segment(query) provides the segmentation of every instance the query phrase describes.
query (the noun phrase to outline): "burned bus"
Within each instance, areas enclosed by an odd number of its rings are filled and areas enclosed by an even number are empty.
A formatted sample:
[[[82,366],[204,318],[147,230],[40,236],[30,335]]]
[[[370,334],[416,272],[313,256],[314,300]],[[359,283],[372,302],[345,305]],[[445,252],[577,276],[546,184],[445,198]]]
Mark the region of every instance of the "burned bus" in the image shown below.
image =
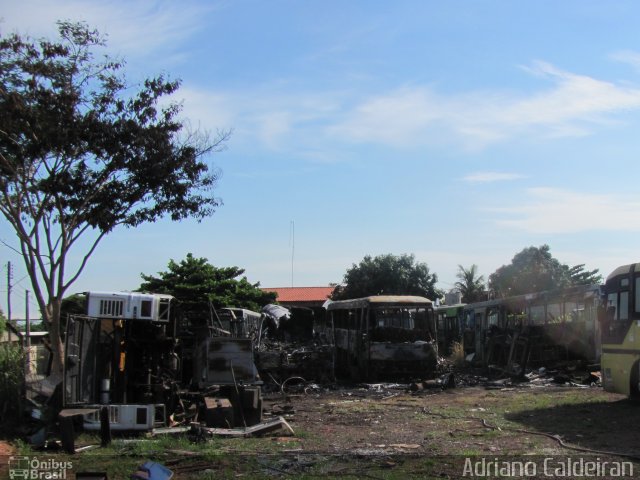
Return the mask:
[[[601,294],[599,285],[581,285],[557,290],[540,292],[469,304],[463,308],[463,339],[465,354],[475,363],[502,368],[510,374],[522,374],[528,366],[548,366],[565,361],[583,360],[589,363],[598,363],[600,355],[599,325],[597,317]]]
[[[441,305],[435,308],[437,323],[437,329],[438,351],[441,356],[451,355],[454,344],[462,344],[463,326],[463,320],[464,304],[459,303],[452,305]]]
[[[86,315],[71,315],[67,322],[65,372],[63,382],[63,407],[69,412],[84,411],[83,425],[86,430],[100,429],[99,410],[108,405],[110,429],[114,431],[146,431],[176,423],[188,423],[196,415],[207,419],[207,426],[231,427],[258,423],[262,417],[261,381],[254,363],[252,339],[219,335],[213,319],[185,319],[177,314],[177,301],[169,295],[122,292],[87,292],[86,297]],[[223,412],[215,418],[216,405]]]
[[[396,381],[400,379],[423,379],[434,373],[437,362],[437,341],[434,311],[431,300],[417,296],[404,296],[382,295],[355,299],[329,302],[326,306],[332,326],[334,346],[334,365],[337,378],[348,379],[354,381]]]

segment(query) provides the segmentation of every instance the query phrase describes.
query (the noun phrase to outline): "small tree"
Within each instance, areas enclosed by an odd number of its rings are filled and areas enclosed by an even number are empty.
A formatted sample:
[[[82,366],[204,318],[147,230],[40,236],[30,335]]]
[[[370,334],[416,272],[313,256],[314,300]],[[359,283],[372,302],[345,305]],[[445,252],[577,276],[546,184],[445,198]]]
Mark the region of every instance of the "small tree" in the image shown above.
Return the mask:
[[[585,270],[585,264],[581,264],[571,267],[566,266],[571,285],[591,285],[598,284],[602,283],[603,279],[602,275],[599,274],[599,269],[589,270]]]
[[[60,321],[61,302],[66,291],[79,276],[103,237],[119,226],[134,227],[167,215],[175,221],[190,217],[201,219],[211,214],[220,203],[212,194],[218,175],[202,160],[203,156],[222,147],[227,137],[225,132],[212,141],[206,135],[188,131],[177,117],[181,109],[175,103],[159,108],[160,99],[178,90],[179,82],[167,80],[161,76],[148,79],[138,88],[129,88],[121,74],[123,63],[107,57],[97,61],[93,53],[106,44],[99,33],[82,24],[61,22],[59,26],[60,41],[34,40],[14,34],[0,40],[0,211],[17,236],[18,251],[22,256],[43,318],[49,327],[54,356],[52,373],[60,375],[64,360]],[[80,260],[75,263],[68,262],[73,251]]]
[[[413,295],[424,296],[431,299],[440,298],[443,293],[434,287],[437,282],[437,275],[430,272],[426,263],[416,262],[414,255],[405,254],[398,256],[389,254],[372,257],[366,255],[359,265],[354,264],[344,275],[344,285],[336,287],[331,295],[334,300],[362,297],[381,294],[392,295]]]
[[[262,306],[275,301],[276,297],[275,293],[265,292],[259,288],[259,283],[251,284],[246,277],[239,278],[245,271],[238,267],[226,267],[218,268],[209,263],[206,258],[195,258],[190,252],[185,259],[178,263],[173,260],[169,261],[168,270],[164,272],[159,272],[157,276],[140,274],[144,281],[138,291],[171,294],[181,302],[183,311],[189,315],[205,317],[209,315],[209,301],[215,308],[228,307],[246,308],[258,312]]]
[[[462,265],[458,265],[458,271],[456,275],[458,280],[455,284],[455,288],[461,293],[463,303],[471,303],[479,301],[485,298],[486,294],[485,290],[484,277],[478,274],[478,267],[474,263],[469,269],[465,269]]]
[[[22,395],[24,376],[25,357],[21,347],[18,343],[0,343],[0,424],[5,432],[9,429],[18,425],[21,419]],[[0,334],[5,331],[7,320],[2,311],[0,311]]]

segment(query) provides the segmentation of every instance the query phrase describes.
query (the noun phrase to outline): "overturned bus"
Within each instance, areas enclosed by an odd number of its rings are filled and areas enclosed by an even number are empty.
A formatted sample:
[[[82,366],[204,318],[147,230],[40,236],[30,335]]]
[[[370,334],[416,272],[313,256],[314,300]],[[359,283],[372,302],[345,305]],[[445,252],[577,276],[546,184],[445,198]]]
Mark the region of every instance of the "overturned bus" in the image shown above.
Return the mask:
[[[326,306],[332,326],[334,349],[334,364],[336,377],[356,381],[396,381],[400,379],[423,379],[433,374],[437,363],[437,339],[433,305],[430,299],[417,296],[382,295],[355,299],[328,302]]]
[[[110,429],[116,431],[142,431],[189,422],[197,418],[206,420],[207,426],[228,427],[252,425],[261,421],[262,405],[260,381],[253,359],[252,340],[247,338],[221,337],[213,319],[184,319],[179,316],[175,299],[168,295],[113,292],[87,292],[86,297],[87,315],[73,315],[68,318],[66,334],[66,357],[63,384],[63,413],[83,414],[84,429],[96,430],[100,428],[99,410],[108,406]]]

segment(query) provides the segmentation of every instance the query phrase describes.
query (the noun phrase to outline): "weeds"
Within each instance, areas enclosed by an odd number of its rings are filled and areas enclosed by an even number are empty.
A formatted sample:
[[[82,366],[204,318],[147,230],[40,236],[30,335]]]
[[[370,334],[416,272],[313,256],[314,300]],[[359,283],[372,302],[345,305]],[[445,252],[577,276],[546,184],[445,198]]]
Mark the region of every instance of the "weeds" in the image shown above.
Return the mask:
[[[24,385],[24,373],[25,357],[21,348],[18,346],[10,344],[2,344],[0,347],[0,423],[5,431],[9,430],[16,426],[20,421],[22,409],[22,393]]]
[[[463,367],[465,361],[464,348],[462,342],[454,342],[451,346],[451,353],[449,359],[454,366],[459,367]]]

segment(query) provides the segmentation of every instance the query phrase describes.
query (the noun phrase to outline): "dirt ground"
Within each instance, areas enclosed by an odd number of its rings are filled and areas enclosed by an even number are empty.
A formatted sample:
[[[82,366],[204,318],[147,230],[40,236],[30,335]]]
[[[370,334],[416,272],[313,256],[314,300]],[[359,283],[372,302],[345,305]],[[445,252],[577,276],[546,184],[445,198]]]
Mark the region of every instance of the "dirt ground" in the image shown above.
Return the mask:
[[[281,452],[302,454],[298,460],[303,462],[316,454],[325,456],[325,472],[328,476],[345,474],[357,477],[386,478],[401,478],[405,475],[429,478],[459,478],[464,469],[462,463],[466,457],[507,458],[577,458],[582,457],[633,461],[636,467],[633,478],[640,478],[640,408],[621,396],[607,393],[598,387],[540,386],[526,384],[521,386],[481,386],[413,392],[381,385],[364,388],[272,397],[267,401],[271,412],[286,417],[298,435],[289,439],[277,439],[286,447]],[[327,462],[326,456],[333,456],[334,460]]]
[[[0,439],[0,478],[8,478],[9,475],[7,463],[10,456],[14,455],[16,449],[8,442]]]
[[[386,452],[409,452],[427,455],[457,455],[464,453],[480,455],[527,454],[562,454],[569,450],[552,437],[557,434],[565,444],[588,450],[635,455],[640,459],[640,429],[627,427],[640,424],[640,408],[619,395],[606,393],[600,388],[542,387],[501,388],[471,387],[410,393],[403,389],[375,387],[269,398],[267,410],[284,416],[299,435],[295,440],[301,450],[309,451],[365,453],[369,451]]]
[[[138,464],[150,460],[163,464],[174,472],[174,479],[263,478],[461,478],[466,458],[509,459],[580,458],[585,456],[603,461],[633,461],[635,475],[624,478],[640,478],[640,406],[631,403],[622,396],[608,393],[595,386],[559,386],[532,382],[523,384],[493,382],[486,384],[464,385],[451,389],[428,389],[412,392],[402,385],[373,385],[345,388],[306,387],[297,391],[293,387],[285,393],[265,393],[265,419],[283,416],[296,434],[288,437],[282,432],[259,438],[213,439],[198,441],[190,437],[172,437],[114,441],[108,449],[96,448],[70,457],[76,470],[107,471],[110,478],[128,478]],[[79,439],[77,445],[100,442],[91,437]],[[64,454],[52,452],[61,461],[65,460]],[[550,478],[541,474],[532,478]]]

